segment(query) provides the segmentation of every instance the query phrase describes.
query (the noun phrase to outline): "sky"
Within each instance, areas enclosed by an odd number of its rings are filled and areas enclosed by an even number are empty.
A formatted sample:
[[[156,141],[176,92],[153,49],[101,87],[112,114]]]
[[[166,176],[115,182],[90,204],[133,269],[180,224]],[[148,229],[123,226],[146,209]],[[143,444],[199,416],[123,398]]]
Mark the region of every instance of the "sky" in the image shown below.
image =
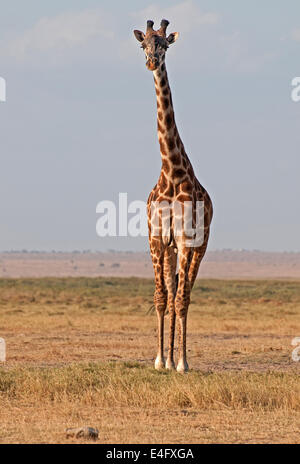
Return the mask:
[[[153,19],[158,28],[162,17],[170,21],[169,32],[179,31],[179,39],[168,50],[166,60],[178,129],[199,180],[209,192],[214,204],[214,214],[209,249],[256,249],[268,251],[300,251],[300,184],[299,180],[300,164],[300,103],[292,100],[292,80],[300,74],[300,4],[298,0],[270,0],[246,2],[235,0],[181,0],[116,2],[87,0],[54,0],[50,2],[9,0],[1,5],[0,24],[0,77],[5,78],[7,90],[6,102],[0,102],[0,250],[105,250],[110,249],[148,251],[147,237],[100,237],[96,235],[97,204],[106,199],[118,203],[118,193],[128,193],[128,201],[145,201],[159,176],[161,163],[156,130],[156,105],[153,78],[146,68],[144,55],[133,35],[133,29],[145,30],[147,19]]]

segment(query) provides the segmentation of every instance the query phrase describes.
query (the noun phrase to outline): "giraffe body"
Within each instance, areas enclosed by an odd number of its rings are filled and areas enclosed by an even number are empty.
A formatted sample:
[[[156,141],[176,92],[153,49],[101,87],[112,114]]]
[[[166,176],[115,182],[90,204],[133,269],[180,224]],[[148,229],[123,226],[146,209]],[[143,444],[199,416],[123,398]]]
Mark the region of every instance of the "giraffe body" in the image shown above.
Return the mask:
[[[157,183],[151,192],[147,202],[150,250],[155,274],[155,287],[154,302],[158,319],[158,351],[155,363],[155,369],[165,368],[170,369],[175,369],[174,354],[174,340],[176,317],[178,321],[178,356],[177,371],[185,373],[188,369],[186,354],[186,334],[187,316],[190,299],[190,294],[196,278],[201,261],[206,251],[209,235],[209,229],[212,218],[212,203],[208,194],[196,178],[193,168],[182,143],[175,121],[172,99],[165,62],[165,54],[167,47],[177,39],[179,33],[173,33],[166,37],[166,28],[169,23],[163,19],[159,31],[153,31],[153,21],[147,21],[147,31],[145,36],[141,31],[134,31],[136,38],[141,42],[146,54],[146,64],[149,70],[153,71],[157,104],[157,120],[158,136],[162,161],[161,172]],[[204,202],[203,240],[195,246],[190,246],[190,238],[183,229],[180,234],[175,226],[178,210],[169,208],[166,229],[163,229],[164,219],[163,212],[165,206],[176,204],[183,211],[187,202],[191,205],[193,226],[195,225],[196,217],[197,202]],[[167,360],[164,357],[164,322],[165,314],[167,307],[169,312],[169,335]],[[160,221],[154,222],[156,217],[160,217]],[[175,273],[178,265],[178,275]]]

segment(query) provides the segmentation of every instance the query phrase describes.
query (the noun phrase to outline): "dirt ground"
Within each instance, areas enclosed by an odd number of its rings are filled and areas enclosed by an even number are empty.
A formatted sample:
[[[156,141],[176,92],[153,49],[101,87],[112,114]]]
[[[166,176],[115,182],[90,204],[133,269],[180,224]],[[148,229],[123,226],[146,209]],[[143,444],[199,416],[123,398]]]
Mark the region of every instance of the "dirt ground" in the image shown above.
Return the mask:
[[[90,277],[105,276],[126,277],[133,276],[138,277],[153,278],[153,269],[149,253],[115,252],[100,253],[82,252],[65,253],[57,252],[49,253],[35,252],[27,253],[13,252],[9,253],[0,253],[0,278],[39,277],[74,277],[83,276]],[[207,251],[201,266],[199,276],[203,278],[227,279],[300,279],[300,253],[271,253],[245,250],[237,251]]]
[[[92,278],[0,279],[0,336],[5,338],[7,346],[7,360],[0,370],[0,443],[65,443],[65,428],[86,425],[100,429],[100,443],[299,443],[300,408],[299,363],[292,361],[292,340],[300,334],[300,283],[296,281],[229,281],[199,280],[193,292],[188,323],[188,356],[191,372],[184,376],[174,373],[157,373],[153,368],[157,342],[156,315],[147,313],[152,303],[153,281],[149,279]],[[86,384],[86,372],[93,377]]]

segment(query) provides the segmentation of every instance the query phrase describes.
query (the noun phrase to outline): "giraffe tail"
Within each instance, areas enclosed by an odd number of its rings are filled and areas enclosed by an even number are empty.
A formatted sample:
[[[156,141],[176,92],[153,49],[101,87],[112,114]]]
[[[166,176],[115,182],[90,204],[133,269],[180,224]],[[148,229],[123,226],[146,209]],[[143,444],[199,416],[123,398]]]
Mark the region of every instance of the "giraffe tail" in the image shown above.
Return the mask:
[[[153,313],[155,309],[155,305],[151,305],[153,306],[149,307],[148,312],[147,310],[146,315],[152,314]]]

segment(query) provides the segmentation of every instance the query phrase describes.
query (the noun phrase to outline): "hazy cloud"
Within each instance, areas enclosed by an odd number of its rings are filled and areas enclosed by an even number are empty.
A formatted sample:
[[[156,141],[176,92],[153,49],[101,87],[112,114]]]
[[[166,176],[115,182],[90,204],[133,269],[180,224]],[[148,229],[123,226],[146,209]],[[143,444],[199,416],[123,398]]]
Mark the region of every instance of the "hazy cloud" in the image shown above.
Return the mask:
[[[182,66],[187,66],[191,69],[219,70],[243,72],[255,72],[267,62],[273,59],[272,53],[261,54],[252,44],[250,48],[248,42],[244,35],[238,31],[226,31],[226,24],[223,24],[221,15],[217,12],[211,11],[203,11],[194,0],[185,0],[170,7],[163,7],[154,3],[138,11],[130,13],[120,21],[106,8],[98,8],[64,12],[52,17],[42,17],[30,28],[9,40],[3,40],[0,44],[0,58],[9,59],[15,63],[20,63],[39,68],[61,66],[74,62],[83,63],[92,62],[96,56],[100,59],[118,67],[120,62],[124,66],[129,66],[141,58],[137,51],[132,29],[136,28],[145,29],[147,19],[155,19],[155,27],[159,28],[161,19],[166,17],[170,22],[169,31],[178,31],[182,35],[175,48],[171,47],[169,54],[176,53]],[[295,40],[300,35],[299,31],[294,31]]]
[[[137,12],[132,13],[132,16],[141,22],[141,25],[136,27],[145,28],[147,18],[155,21],[155,26],[158,30],[161,19],[165,18],[169,20],[171,24],[169,28],[174,27],[182,31],[186,31],[196,26],[205,25],[215,25],[220,21],[220,17],[217,13],[211,12],[203,12],[195,2],[190,0],[187,0],[171,7],[167,7],[163,8],[159,5],[153,4]]]
[[[17,60],[24,60],[36,53],[59,52],[60,56],[65,51],[86,43],[93,39],[101,37],[108,39],[113,38],[113,33],[109,27],[109,22],[106,14],[99,9],[92,9],[76,12],[65,12],[53,17],[43,17],[37,23],[17,37],[5,43],[0,44],[2,49],[1,54]]]

